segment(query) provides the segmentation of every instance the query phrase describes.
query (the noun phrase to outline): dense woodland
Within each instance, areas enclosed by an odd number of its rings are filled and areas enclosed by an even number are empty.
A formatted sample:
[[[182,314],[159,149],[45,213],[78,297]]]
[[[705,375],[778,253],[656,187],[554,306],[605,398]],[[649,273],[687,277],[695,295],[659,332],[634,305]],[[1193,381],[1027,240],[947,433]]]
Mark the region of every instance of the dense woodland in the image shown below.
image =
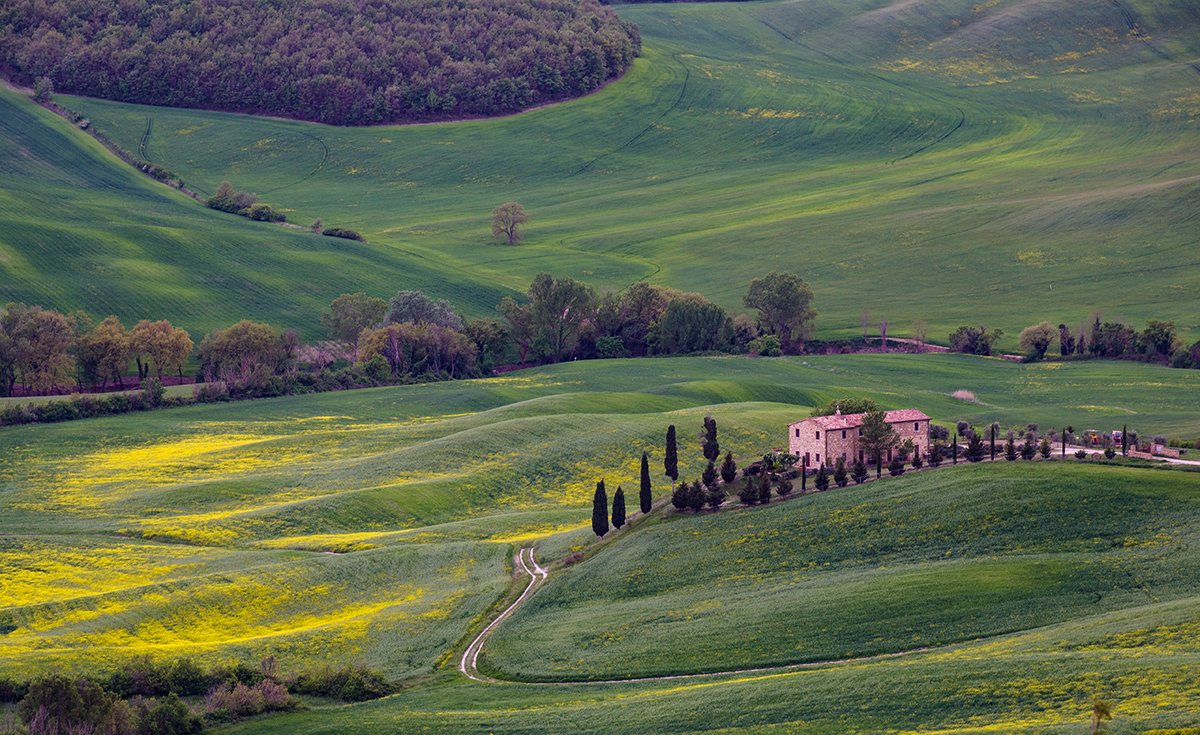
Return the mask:
[[[0,61],[22,82],[32,84],[46,76],[56,91],[136,103],[268,114],[339,125],[403,122],[510,113],[548,102],[586,94],[624,72],[641,50],[638,29],[595,0],[388,0],[282,2],[267,0],[141,0],[17,0],[0,5]]]

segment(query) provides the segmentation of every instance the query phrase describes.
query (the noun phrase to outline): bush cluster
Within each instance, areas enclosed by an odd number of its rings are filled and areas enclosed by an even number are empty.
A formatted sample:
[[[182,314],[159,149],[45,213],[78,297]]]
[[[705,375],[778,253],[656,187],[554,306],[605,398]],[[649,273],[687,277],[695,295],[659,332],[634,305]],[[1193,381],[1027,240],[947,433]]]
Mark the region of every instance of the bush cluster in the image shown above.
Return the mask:
[[[242,663],[204,668],[189,658],[162,660],[140,657],[129,660],[105,677],[71,678],[57,674],[22,682],[0,678],[0,703],[16,703],[20,722],[28,733],[87,732],[99,735],[189,735],[200,732],[207,726],[276,711],[285,711],[303,708],[292,692],[352,702],[366,701],[391,694],[394,688],[380,673],[362,666],[331,667],[279,676],[273,658],[264,659],[257,668]],[[181,698],[203,696],[201,703],[194,708]]]

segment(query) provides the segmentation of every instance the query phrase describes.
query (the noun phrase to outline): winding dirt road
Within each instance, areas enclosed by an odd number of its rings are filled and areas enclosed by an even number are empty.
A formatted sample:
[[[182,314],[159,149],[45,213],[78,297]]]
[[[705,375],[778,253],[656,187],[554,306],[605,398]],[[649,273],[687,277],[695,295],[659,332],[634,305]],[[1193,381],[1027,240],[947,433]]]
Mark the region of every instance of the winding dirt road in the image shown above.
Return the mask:
[[[529,576],[529,582],[520,596],[481,631],[465,651],[458,667],[463,674],[474,681],[492,683],[520,683],[536,686],[561,686],[632,683],[760,673],[781,672],[829,665],[887,659],[928,651],[929,647],[868,656],[776,666],[751,668],[723,671],[621,679],[565,682],[514,682],[496,679],[478,672],[477,659],[486,640],[495,629],[533,595],[548,577],[548,572],[537,563],[532,548],[522,548],[514,558],[514,568]]]

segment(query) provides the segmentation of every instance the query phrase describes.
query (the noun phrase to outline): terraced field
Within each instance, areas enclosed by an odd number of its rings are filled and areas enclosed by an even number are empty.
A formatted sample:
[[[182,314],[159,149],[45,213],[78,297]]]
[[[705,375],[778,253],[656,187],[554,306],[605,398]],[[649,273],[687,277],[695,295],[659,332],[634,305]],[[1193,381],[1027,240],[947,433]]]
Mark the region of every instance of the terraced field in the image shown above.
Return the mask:
[[[303,225],[316,218],[365,231],[373,244],[351,252],[376,266],[373,274],[340,264],[332,245],[294,234],[329,269],[286,265],[263,292],[233,275],[221,276],[245,314],[289,322],[311,335],[328,292],[364,290],[381,296],[415,283],[474,315],[487,314],[505,289],[521,289],[543,268],[617,290],[642,277],[704,294],[735,310],[750,280],[773,268],[797,271],[815,286],[822,336],[854,334],[863,305],[903,334],[914,319],[924,319],[938,341],[959,324],[985,322],[1014,334],[1041,319],[1073,323],[1100,308],[1108,318],[1175,318],[1191,340],[1197,327],[1190,305],[1200,277],[1193,246],[1197,241],[1197,58],[1200,21],[1190,3],[927,2],[920,5],[810,1],[628,6],[619,11],[642,27],[646,52],[626,77],[588,98],[504,119],[402,128],[338,129],[282,121],[65,99],[127,148],[180,173],[196,190],[210,193],[223,178],[261,194]],[[532,215],[526,243],[515,249],[488,245],[487,215],[497,203],[519,200]],[[25,300],[88,306],[87,288],[72,300],[52,288],[57,267],[45,262],[9,293]],[[292,242],[274,229],[217,218],[250,242]],[[34,241],[25,235],[5,240],[7,249],[26,257]],[[258,247],[271,262],[292,249]],[[196,277],[185,268],[170,275],[172,282]],[[114,299],[87,308],[123,310]],[[188,319],[167,307],[164,316]]]

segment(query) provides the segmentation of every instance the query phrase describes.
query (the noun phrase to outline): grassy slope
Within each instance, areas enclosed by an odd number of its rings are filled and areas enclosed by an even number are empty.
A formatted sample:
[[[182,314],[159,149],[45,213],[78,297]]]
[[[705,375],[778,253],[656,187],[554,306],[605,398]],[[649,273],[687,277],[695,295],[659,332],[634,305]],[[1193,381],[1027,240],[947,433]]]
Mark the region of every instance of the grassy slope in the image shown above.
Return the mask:
[[[66,311],[84,309],[99,319],[115,312],[129,326],[143,318],[167,318],[188,329],[197,342],[210,330],[248,317],[299,330],[308,338],[324,336],[316,316],[338,294],[363,290],[381,293],[454,281],[439,289],[480,311],[491,306],[507,291],[464,274],[448,275],[440,268],[393,250],[317,236],[219,214],[133,171],[71,125],[7,89],[0,89],[0,300],[36,303]]]
[[[1080,363],[1057,368],[951,355],[899,356],[859,355],[798,359],[705,358],[579,362],[514,373],[500,378],[207,406],[0,431],[0,518],[0,531],[37,536],[5,536],[0,598],[22,600],[0,610],[19,630],[1,639],[0,669],[98,666],[127,651],[187,652],[210,659],[276,654],[286,667],[362,658],[399,676],[428,670],[491,600],[505,579],[503,552],[512,541],[544,538],[542,549],[564,554],[587,539],[588,502],[597,477],[634,491],[642,447],[650,452],[657,496],[668,491],[658,476],[665,425],[678,424],[683,477],[695,477],[702,465],[696,433],[706,412],[718,419],[722,447],[749,459],[783,443],[779,427],[807,413],[810,406],[844,395],[870,395],[889,407],[916,406],[938,419],[1076,425],[1110,429],[1126,421],[1142,432],[1199,434],[1200,375],[1134,364]],[[280,590],[259,618],[247,622],[240,595],[259,605],[264,584]],[[956,402],[944,394],[969,386],[992,407]],[[444,580],[440,570],[468,565],[466,580]],[[344,590],[351,578],[384,581]],[[212,621],[230,615],[229,631],[214,630]],[[352,610],[337,612],[337,599],[353,602]],[[355,551],[345,557],[313,553]]]
[[[744,3],[626,7],[620,11],[642,27],[646,52],[626,78],[592,97],[506,119],[445,125],[347,130],[244,117],[70,100],[129,149],[137,149],[150,123],[145,153],[208,192],[224,177],[290,209],[302,223],[316,217],[362,229],[396,258],[444,271],[422,286],[476,314],[489,311],[488,299],[452,289],[465,278],[519,289],[545,267],[617,289],[640,277],[702,292],[734,309],[750,279],[773,267],[798,271],[815,285],[823,334],[854,333],[863,305],[904,333],[913,319],[925,319],[938,340],[956,325],[984,320],[1010,333],[1040,319],[1073,322],[1099,307],[1109,317],[1174,317],[1185,330],[1197,328],[1188,306],[1200,278],[1195,262],[1197,181],[1195,69],[1197,17],[1188,4],[972,3],[942,0],[919,6],[855,2]],[[528,243],[517,249],[483,247],[491,206],[520,200],[532,214]],[[316,311],[297,316],[309,326]]]
[[[335,733],[355,729],[442,733],[636,732],[822,733],[1075,733],[1086,727],[1093,693],[1114,703],[1113,733],[1193,733],[1200,727],[1195,579],[1196,479],[1147,470],[1005,465],[951,468],[750,511],[649,526],[552,581],[491,643],[491,660],[519,652],[530,656],[506,663],[527,673],[551,667],[561,653],[576,670],[636,672],[761,662],[904,648],[956,639],[969,640],[908,655],[783,671],[618,684],[535,686],[457,681],[342,710],[259,720],[230,728],[230,733]],[[548,652],[545,642],[567,632],[574,652]],[[1014,613],[996,621],[997,610]]]
[[[948,472],[929,472],[735,515],[683,519],[644,530],[555,578],[498,630],[485,653],[486,665],[505,673],[536,679],[606,679],[724,670],[880,654],[986,637],[1196,595],[1200,564],[1195,552],[1200,475],[1001,463]]]

